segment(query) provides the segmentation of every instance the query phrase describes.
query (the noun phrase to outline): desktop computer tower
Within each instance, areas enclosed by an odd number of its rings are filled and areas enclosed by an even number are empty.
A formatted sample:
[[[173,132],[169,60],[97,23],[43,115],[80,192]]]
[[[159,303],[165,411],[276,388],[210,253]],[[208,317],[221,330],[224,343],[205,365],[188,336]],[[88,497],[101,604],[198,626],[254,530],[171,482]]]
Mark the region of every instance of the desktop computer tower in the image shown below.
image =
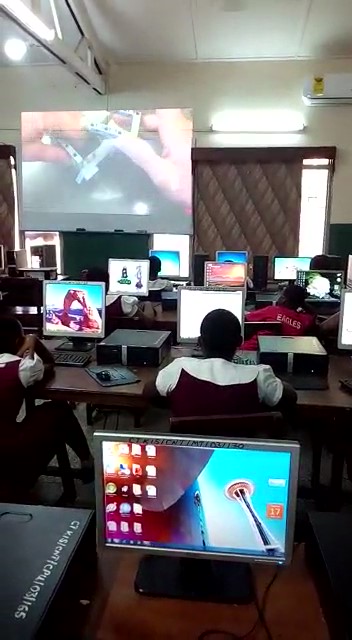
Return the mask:
[[[204,286],[204,280],[205,262],[209,261],[209,254],[199,254],[195,253],[193,257],[193,282],[195,286]]]
[[[267,288],[268,276],[268,267],[269,257],[264,255],[253,256],[253,285],[255,290],[263,290]]]

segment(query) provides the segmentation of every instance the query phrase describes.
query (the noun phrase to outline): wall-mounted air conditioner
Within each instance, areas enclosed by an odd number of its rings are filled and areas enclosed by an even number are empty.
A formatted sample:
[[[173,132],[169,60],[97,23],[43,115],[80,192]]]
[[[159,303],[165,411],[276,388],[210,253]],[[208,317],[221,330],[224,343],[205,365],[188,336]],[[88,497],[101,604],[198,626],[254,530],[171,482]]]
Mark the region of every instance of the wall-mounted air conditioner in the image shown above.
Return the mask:
[[[309,78],[305,81],[303,93],[303,101],[310,106],[322,106],[352,104],[352,73],[342,73],[340,74],[333,74],[319,75]]]

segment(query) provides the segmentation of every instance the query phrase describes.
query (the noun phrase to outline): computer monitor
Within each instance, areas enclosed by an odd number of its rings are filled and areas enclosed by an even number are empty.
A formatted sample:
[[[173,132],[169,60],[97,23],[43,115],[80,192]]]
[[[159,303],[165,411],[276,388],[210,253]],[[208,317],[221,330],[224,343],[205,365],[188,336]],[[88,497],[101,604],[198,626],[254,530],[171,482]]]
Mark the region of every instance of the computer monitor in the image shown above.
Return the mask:
[[[319,301],[329,303],[336,303],[340,302],[344,279],[344,275],[343,271],[325,271],[310,270],[306,271],[298,271],[296,283],[307,289],[307,301]]]
[[[103,338],[105,334],[105,283],[78,281],[51,281],[43,281],[43,335],[59,338],[63,337],[71,339],[71,344],[65,344],[65,350],[75,346],[80,350],[84,350],[84,346],[93,340]]]
[[[149,572],[145,577],[153,585],[158,577],[149,560],[155,560],[156,567],[165,566],[159,577],[167,595],[170,562],[194,567],[190,577],[202,590],[206,574],[202,568],[210,565],[203,560],[228,561],[219,564],[235,576],[237,569],[247,566],[235,563],[267,563],[275,565],[289,564],[292,556],[299,458],[299,444],[291,441],[248,440],[186,436],[121,433],[101,431],[94,434],[95,455],[98,547],[134,549],[156,555],[146,557]],[[220,570],[214,587],[218,588],[223,574]],[[139,571],[135,584],[138,592]]]
[[[180,275],[180,251],[154,250],[150,250],[150,256],[156,256],[160,259],[161,263],[161,271],[159,275],[166,278],[179,277]]]
[[[207,288],[209,286],[230,287],[246,287],[247,263],[232,263],[210,262],[206,262],[205,265],[204,280],[204,284]]]
[[[274,272],[273,279],[279,281],[296,280],[298,271],[306,271],[310,269],[310,265],[311,257],[287,257],[275,256],[274,259]]]
[[[141,296],[148,296],[149,290],[149,269],[150,265],[149,260],[121,259],[109,258],[109,278],[110,282],[109,293],[114,294]]]
[[[240,263],[247,263],[248,259],[248,251],[216,251],[216,262],[232,262],[237,264]]]
[[[340,317],[339,323],[338,342],[338,349],[352,350],[352,289],[350,290],[342,290],[341,300]]]
[[[189,235],[181,234],[153,234],[151,248],[152,250],[173,251],[178,251],[180,255],[180,273],[179,275],[180,279],[188,279],[190,275],[190,258],[191,238]]]
[[[0,245],[0,273],[4,271],[5,267],[5,257],[4,246],[2,245]]]
[[[347,273],[346,282],[347,288],[352,289],[352,255],[349,255],[348,258],[347,269]]]
[[[212,311],[218,309],[225,309],[231,311],[239,320],[243,327],[243,320],[245,301],[245,289],[219,289],[213,290],[202,287],[180,287],[178,290],[178,300],[177,313],[178,311],[177,326],[178,342],[183,343],[196,343],[200,335],[200,329],[202,321],[207,314]]]

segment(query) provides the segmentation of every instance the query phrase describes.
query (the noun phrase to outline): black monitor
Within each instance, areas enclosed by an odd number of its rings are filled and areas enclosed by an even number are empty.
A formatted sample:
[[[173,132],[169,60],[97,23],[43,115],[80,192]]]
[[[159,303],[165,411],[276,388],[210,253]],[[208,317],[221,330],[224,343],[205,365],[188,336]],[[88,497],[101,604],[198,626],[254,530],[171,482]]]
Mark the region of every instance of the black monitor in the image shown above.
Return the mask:
[[[43,282],[43,335],[58,338],[64,337],[70,340],[57,348],[64,350],[75,350],[82,351],[91,349],[95,340],[105,338],[105,283],[78,281],[55,281],[51,280]]]
[[[148,559],[141,563],[136,582],[136,591],[153,595],[176,595],[189,598],[190,584],[183,584],[181,575],[172,583],[172,570],[184,570],[193,585],[201,575],[216,599],[220,597],[230,602],[234,596],[231,585],[236,579],[237,563],[267,563],[278,565],[289,563],[292,555],[299,456],[299,444],[287,441],[247,440],[167,435],[95,432],[94,436],[95,448],[98,540],[100,547],[132,549],[163,557]],[[213,585],[205,567],[220,560],[221,581],[217,575]],[[245,588],[245,581],[236,587]],[[180,565],[179,557],[187,559]]]
[[[296,283],[301,286],[307,288],[307,301],[318,301],[326,303],[336,303],[340,302],[344,279],[344,271],[338,271],[308,270],[306,271],[298,271]]]

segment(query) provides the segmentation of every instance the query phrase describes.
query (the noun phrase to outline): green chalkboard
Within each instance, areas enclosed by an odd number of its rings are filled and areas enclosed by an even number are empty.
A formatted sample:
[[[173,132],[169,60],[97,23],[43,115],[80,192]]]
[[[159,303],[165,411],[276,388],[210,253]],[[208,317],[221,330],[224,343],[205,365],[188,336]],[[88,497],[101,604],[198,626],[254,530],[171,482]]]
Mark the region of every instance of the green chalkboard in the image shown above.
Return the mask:
[[[352,224],[331,224],[329,232],[329,254],[335,255],[339,255],[346,259],[349,254],[352,254]]]
[[[149,238],[148,234],[108,233],[74,232],[64,232],[62,235],[63,257],[63,273],[72,278],[78,278],[82,270],[91,267],[100,267],[108,269],[108,258],[137,258],[141,259],[149,257]]]

